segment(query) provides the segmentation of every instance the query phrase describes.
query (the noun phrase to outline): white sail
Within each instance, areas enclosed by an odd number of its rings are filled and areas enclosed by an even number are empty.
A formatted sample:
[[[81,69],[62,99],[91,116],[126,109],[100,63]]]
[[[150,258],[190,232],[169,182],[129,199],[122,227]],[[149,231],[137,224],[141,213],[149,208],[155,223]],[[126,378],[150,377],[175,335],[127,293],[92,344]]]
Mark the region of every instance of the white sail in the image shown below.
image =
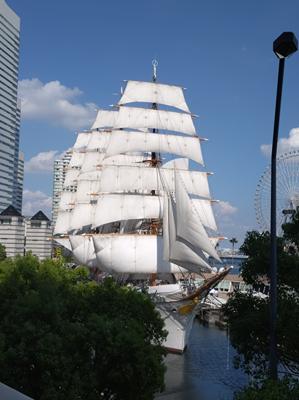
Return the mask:
[[[116,273],[138,273],[142,274],[159,273],[175,273],[182,272],[182,268],[178,266],[163,260],[162,238],[152,235],[140,235],[94,235],[93,238],[96,255],[99,264],[104,269]]]
[[[76,186],[77,182],[77,179],[80,173],[80,169],[70,168],[68,168],[66,172],[66,174],[64,182],[64,187]]]
[[[149,158],[143,155],[133,154],[124,154],[113,156],[106,158],[105,153],[95,152],[87,152],[84,159],[84,163],[82,166],[80,176],[78,179],[90,179],[86,177],[91,175],[91,179],[98,179],[97,176],[93,175],[93,172],[101,171],[103,165],[137,165],[142,163]],[[86,173],[92,173],[90,174],[86,175]]]
[[[190,112],[184,97],[183,88],[178,86],[157,83],[151,82],[146,82],[129,80],[126,85],[124,92],[121,98],[118,103],[119,105],[128,104],[126,103],[144,102],[168,105],[182,110],[186,112]]]
[[[111,132],[107,131],[95,131],[90,134],[90,139],[86,148],[86,150],[95,150],[102,153],[105,152],[111,136]]]
[[[191,137],[169,134],[163,134],[146,132],[122,131],[113,131],[111,134],[111,138],[107,148],[106,157],[124,153],[137,152],[135,151],[154,152],[167,153],[189,158],[190,159],[198,163],[203,165],[203,160],[201,150],[200,142],[198,137]]]
[[[199,216],[202,223],[205,227],[214,230],[212,231],[217,231],[217,227],[212,207],[212,203],[210,200],[202,199],[191,199],[191,200],[193,207],[193,211],[195,211],[198,216]]]
[[[192,118],[190,114],[181,113],[170,111],[149,109],[143,108],[121,106],[113,128],[133,128],[137,129],[142,128],[146,128],[164,130],[179,132],[194,136],[196,133]]]
[[[55,234],[71,234],[68,243],[78,263],[115,273],[131,274],[172,273],[188,270],[196,273],[210,270],[207,257],[219,258],[215,249],[217,237],[217,228],[212,208],[208,180],[208,173],[196,170],[190,170],[189,160],[203,165],[200,139],[197,135],[194,124],[181,87],[148,82],[128,81],[119,101],[117,111],[99,110],[91,131],[78,134],[64,184],[66,190],[62,193]],[[164,154],[177,157],[153,168],[152,152],[159,153],[158,160],[165,162]],[[134,103],[152,103],[165,105],[164,109],[154,108],[136,107]],[[149,220],[157,220],[159,236],[150,233],[155,231]],[[70,186],[75,187],[77,192],[71,192]],[[169,110],[171,106],[179,111]],[[163,228],[160,223],[163,217]]]
[[[163,162],[162,168],[177,169],[189,170],[189,162],[188,158],[176,158],[174,159],[173,159],[164,163]]]
[[[63,211],[72,209],[74,207],[77,196],[76,192],[68,191],[63,191],[61,195],[59,206],[59,210],[63,210]]]
[[[96,258],[94,246],[93,241],[91,236],[82,236],[70,235],[69,238],[72,247],[72,251],[73,255],[77,262],[81,265],[85,265],[91,268],[98,267],[98,263]]]
[[[137,165],[144,162],[146,160],[150,160],[150,156],[143,155],[142,153],[138,152],[134,152],[130,154],[121,154],[112,156],[104,159],[103,161],[103,165]]]
[[[55,235],[60,234],[67,234],[69,230],[70,223],[71,217],[71,212],[69,211],[59,211],[56,222],[53,234]]]
[[[218,255],[215,249],[212,245],[205,230],[203,226],[199,215],[196,211],[192,206],[192,203],[186,191],[182,185],[180,178],[177,175],[176,180],[176,188],[175,192],[176,200],[176,210],[175,217],[177,237],[181,240],[188,243],[195,249],[200,249],[216,259],[220,260]]]
[[[115,122],[118,116],[118,111],[106,110],[104,110],[100,109],[97,114],[96,119],[91,128],[92,130],[96,129],[107,128],[112,128],[115,124]]]
[[[105,157],[105,153],[101,153],[94,151],[96,152],[88,152],[85,154],[84,163],[81,169],[82,173],[95,170],[98,168],[100,168],[102,164]]]
[[[164,207],[163,226],[163,258],[183,267],[188,270],[197,273],[205,271],[209,271],[211,268],[207,262],[205,257],[201,251],[195,252],[185,244],[177,240],[177,228],[175,222],[175,217],[173,207],[172,200],[165,195],[163,203]]]
[[[69,164],[69,168],[78,168],[82,166],[84,160],[85,154],[85,152],[83,152],[73,151],[71,159]]]
[[[94,220],[94,216],[95,212],[96,204],[88,203],[77,203],[71,214],[70,224],[69,225],[69,229],[70,231],[77,230],[86,229],[91,226]]]
[[[104,193],[115,192],[131,192],[148,193],[152,191],[152,190],[159,191],[166,189],[173,192],[175,185],[175,170],[173,169],[162,168],[162,169],[153,168],[142,165],[126,166],[121,165],[117,166],[104,165],[101,173],[97,178],[99,182],[98,188]],[[210,196],[208,181],[206,172],[183,170],[176,170],[184,181],[187,191],[191,194],[209,198]]]
[[[55,242],[64,247],[68,250],[71,251],[72,249],[70,242],[68,237],[63,237],[61,238],[55,237],[53,238]]]
[[[100,185],[101,183],[99,179],[82,179],[81,176],[78,180],[76,196],[76,201],[79,203],[88,203],[92,200],[97,200],[98,195],[100,190]],[[96,177],[97,175],[95,174],[101,175],[101,171],[95,171],[93,176]]]
[[[85,148],[87,145],[90,139],[90,132],[81,132],[79,133],[78,133],[76,141],[73,147],[73,149],[77,150],[81,150]]]
[[[135,219],[141,219],[162,218],[163,206],[161,198],[157,196],[145,195],[115,194],[109,194],[105,195],[100,195],[97,202],[96,209],[93,220],[94,222],[93,226],[94,228],[105,224],[117,221]]]

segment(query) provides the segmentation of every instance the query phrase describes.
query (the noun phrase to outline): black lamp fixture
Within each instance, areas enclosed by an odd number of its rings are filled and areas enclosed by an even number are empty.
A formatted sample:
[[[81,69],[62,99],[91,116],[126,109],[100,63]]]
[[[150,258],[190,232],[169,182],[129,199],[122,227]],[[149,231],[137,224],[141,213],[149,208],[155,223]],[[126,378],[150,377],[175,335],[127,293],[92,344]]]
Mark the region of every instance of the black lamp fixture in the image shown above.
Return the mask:
[[[273,51],[279,59],[279,66],[277,88],[274,125],[272,146],[271,165],[271,212],[270,241],[271,245],[270,268],[269,274],[270,278],[270,340],[269,363],[269,374],[271,379],[277,380],[278,376],[277,369],[278,362],[276,329],[277,325],[277,253],[276,208],[276,164],[277,148],[280,114],[282,92],[284,71],[285,59],[298,50],[298,42],[296,36],[291,32],[283,32],[273,43]]]
[[[298,50],[298,41],[296,37],[293,32],[283,32],[273,43],[273,50],[277,57],[280,59],[286,58]]]

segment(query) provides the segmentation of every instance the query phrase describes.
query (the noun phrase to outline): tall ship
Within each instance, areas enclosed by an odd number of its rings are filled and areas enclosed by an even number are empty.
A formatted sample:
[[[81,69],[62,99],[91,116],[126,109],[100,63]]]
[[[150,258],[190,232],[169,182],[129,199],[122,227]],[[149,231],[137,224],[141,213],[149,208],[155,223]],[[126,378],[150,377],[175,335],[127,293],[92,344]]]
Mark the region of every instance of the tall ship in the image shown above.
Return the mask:
[[[211,271],[209,257],[219,260],[215,247],[219,239],[212,207],[214,201],[211,197],[208,181],[209,172],[205,172],[200,142],[206,140],[198,136],[194,123],[195,116],[191,113],[185,99],[183,86],[163,84],[157,81],[157,63],[153,61],[153,78],[151,82],[128,80],[116,105],[110,110],[100,109],[90,130],[78,133],[66,175],[54,232],[54,240],[71,251],[75,259],[79,264],[111,274],[151,282],[149,290],[164,321],[168,334],[165,346],[172,350],[181,351],[186,347],[196,308],[204,294],[221,280],[226,271],[216,274],[202,287],[187,296],[175,279],[176,274],[184,276],[190,272],[198,274]]]

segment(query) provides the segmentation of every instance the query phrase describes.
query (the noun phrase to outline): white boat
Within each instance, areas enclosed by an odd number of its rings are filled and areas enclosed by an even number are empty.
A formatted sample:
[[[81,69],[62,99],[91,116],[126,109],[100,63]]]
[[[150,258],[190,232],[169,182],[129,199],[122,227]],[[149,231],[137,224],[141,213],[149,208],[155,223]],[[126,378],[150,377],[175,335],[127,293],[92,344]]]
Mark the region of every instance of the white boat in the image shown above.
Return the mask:
[[[212,207],[213,201],[210,194],[208,179],[209,173],[204,170],[201,148],[201,138],[197,135],[193,117],[185,100],[183,87],[158,83],[156,77],[156,63],[154,63],[153,82],[128,81],[119,101],[112,110],[100,110],[90,130],[79,133],[73,148],[72,156],[66,176],[54,233],[56,240],[71,251],[78,263],[113,274],[143,276],[146,280],[150,274],[168,276],[179,273],[211,271],[209,256],[219,260],[215,247],[219,238]],[[150,290],[160,292],[157,306],[165,322],[166,328],[169,332],[165,346],[181,352],[186,346],[196,307],[191,305],[189,313],[182,312],[186,300],[181,289],[174,293],[170,285],[165,288],[161,286]],[[189,160],[194,161],[195,169],[190,169]]]

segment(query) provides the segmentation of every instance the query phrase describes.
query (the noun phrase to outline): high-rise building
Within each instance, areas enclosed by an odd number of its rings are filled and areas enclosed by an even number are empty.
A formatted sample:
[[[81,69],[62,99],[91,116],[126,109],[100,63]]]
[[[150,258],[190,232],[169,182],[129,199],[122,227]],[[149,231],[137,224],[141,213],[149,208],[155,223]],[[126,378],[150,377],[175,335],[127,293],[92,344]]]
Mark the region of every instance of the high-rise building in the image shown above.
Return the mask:
[[[18,82],[19,56],[19,43],[20,19],[10,7],[6,4],[5,0],[0,0],[0,212],[10,205],[13,205],[20,213],[22,205],[22,197],[19,189],[23,187],[20,181],[22,166],[22,161],[20,161],[19,148],[20,114],[20,109],[17,98]]]
[[[23,152],[19,152],[18,166],[17,175],[16,186],[14,190],[15,196],[14,194],[13,204],[17,210],[22,210],[23,187],[24,175],[24,154]]]
[[[54,227],[56,222],[58,212],[59,204],[60,202],[61,194],[63,190],[64,183],[67,169],[71,160],[72,152],[68,151],[62,159],[55,160],[54,163],[53,185],[52,206],[52,223]],[[75,187],[69,187],[68,190],[75,191]]]

